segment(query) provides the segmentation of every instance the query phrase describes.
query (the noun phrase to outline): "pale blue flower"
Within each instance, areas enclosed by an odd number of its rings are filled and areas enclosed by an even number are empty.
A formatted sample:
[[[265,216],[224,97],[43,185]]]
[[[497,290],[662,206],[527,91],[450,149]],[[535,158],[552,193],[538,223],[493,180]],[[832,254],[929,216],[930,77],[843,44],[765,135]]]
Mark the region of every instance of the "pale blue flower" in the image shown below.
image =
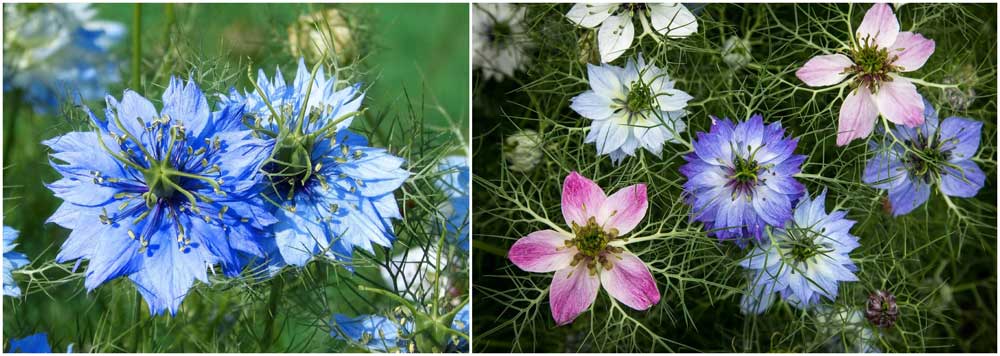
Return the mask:
[[[443,159],[438,166],[439,171],[449,172],[435,183],[443,191],[448,198],[446,202],[439,206],[439,209],[448,219],[445,225],[448,235],[448,239],[467,252],[470,248],[469,233],[469,218],[470,208],[469,201],[470,193],[469,186],[470,172],[468,160],[465,156],[450,156]]]
[[[13,271],[30,263],[25,254],[12,251],[18,245],[13,241],[17,239],[19,232],[11,227],[3,226],[3,257],[4,261],[3,268],[3,276],[4,296],[20,297],[21,293],[20,289],[12,275]]]
[[[364,315],[353,318],[340,314],[335,314],[333,321],[333,329],[330,335],[336,338],[353,342],[364,346],[371,351],[384,353],[393,352],[407,353],[411,340],[403,337],[413,332],[413,322],[409,321],[402,325],[396,321],[379,315]]]

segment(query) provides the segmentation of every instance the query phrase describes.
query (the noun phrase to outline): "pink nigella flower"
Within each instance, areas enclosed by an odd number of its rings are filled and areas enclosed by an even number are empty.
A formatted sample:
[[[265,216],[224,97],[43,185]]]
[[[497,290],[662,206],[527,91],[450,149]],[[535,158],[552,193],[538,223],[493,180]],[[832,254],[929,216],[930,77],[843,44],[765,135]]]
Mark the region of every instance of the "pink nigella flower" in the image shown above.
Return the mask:
[[[625,249],[623,236],[632,231],[644,216],[647,209],[647,197],[645,183],[626,187],[608,197],[597,184],[573,171],[564,181],[562,196],[562,212],[567,223],[571,225],[572,232],[549,230],[536,231],[518,240],[509,250],[509,257],[513,263],[523,270],[531,272],[555,272],[550,289],[550,306],[553,317],[558,325],[567,325],[593,304],[602,284],[609,295],[635,310],[645,310],[660,301],[660,293],[648,268],[638,257]]]
[[[890,7],[885,4],[875,4],[869,9],[855,34],[856,39],[847,55],[841,54],[820,55],[812,58],[796,72],[796,76],[808,85],[813,87],[834,85],[850,77],[852,90],[844,101],[839,114],[837,145],[842,146],[857,138],[867,137],[872,131],[874,123],[879,115],[894,123],[914,127],[923,124],[924,103],[912,81],[898,74],[914,71],[922,67],[934,51],[935,42],[916,33],[900,31],[899,23]]]

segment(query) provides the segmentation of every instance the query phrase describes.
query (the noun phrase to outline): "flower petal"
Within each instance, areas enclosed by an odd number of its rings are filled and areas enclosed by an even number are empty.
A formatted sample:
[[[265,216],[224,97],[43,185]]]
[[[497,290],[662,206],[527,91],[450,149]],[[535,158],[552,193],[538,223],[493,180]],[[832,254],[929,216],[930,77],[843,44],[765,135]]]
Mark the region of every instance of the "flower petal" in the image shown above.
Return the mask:
[[[636,184],[620,190],[611,195],[604,203],[601,208],[599,216],[599,221],[606,231],[610,229],[617,229],[620,235],[630,232],[641,221],[645,214],[648,206],[647,195],[647,188],[645,184]]]
[[[577,96],[572,98],[570,108],[582,116],[592,120],[602,120],[610,118],[614,112],[611,99],[607,97],[598,94],[594,91],[587,91]]]
[[[522,270],[530,272],[550,272],[567,268],[578,250],[566,246],[565,242],[573,237],[551,230],[543,230],[534,232],[517,240],[508,252],[508,258]]]
[[[618,58],[631,46],[634,35],[634,28],[631,18],[626,16],[611,16],[604,21],[599,30],[598,35],[598,45],[601,56],[602,63],[608,63]]]
[[[889,190],[888,198],[892,207],[893,215],[896,216],[907,214],[928,200],[930,192],[930,185],[922,182],[915,182],[911,179],[908,179]]]
[[[869,90],[865,87],[860,87],[847,96],[840,109],[837,139],[836,145],[843,146],[857,138],[863,138],[868,136],[872,131],[874,123],[878,116],[878,108],[875,103]]]
[[[899,24],[891,8],[886,3],[879,3],[872,6],[867,12],[862,22],[856,32],[856,39],[863,44],[867,37],[872,42],[883,48],[889,48],[896,40],[899,30]]]
[[[596,4],[580,3],[574,5],[566,16],[570,21],[580,26],[588,28],[593,28],[607,19],[620,5],[614,4]]]
[[[900,32],[895,42],[890,49],[890,56],[898,56],[898,59],[892,64],[902,67],[902,72],[907,72],[916,70],[922,67],[933,53],[935,49],[935,43],[933,40],[924,38],[921,34],[917,34],[910,32]]]
[[[656,94],[657,103],[659,106],[659,110],[664,111],[676,111],[684,109],[687,105],[688,102],[694,98],[689,94],[681,90],[669,88],[671,89],[664,89]]]
[[[562,211],[567,224],[576,223],[582,226],[587,224],[588,218],[597,216],[607,197],[603,190],[594,182],[574,171],[565,178],[562,193]]]
[[[571,323],[580,314],[592,305],[600,288],[600,280],[597,275],[591,275],[586,263],[581,262],[574,268],[569,268],[557,271],[554,276],[550,288],[550,308],[554,319],[559,326]]]
[[[821,55],[812,58],[796,71],[796,76],[806,84],[813,87],[833,85],[843,81],[848,75],[845,70],[854,64],[851,59],[842,54],[834,54],[830,55]]]
[[[959,162],[953,163],[959,167],[957,168],[946,166],[941,175],[941,181],[940,188],[941,192],[949,196],[961,197],[966,198],[974,197],[983,186],[985,179],[985,175],[975,162],[968,160],[964,160]]]
[[[697,20],[693,13],[687,9],[684,5],[677,3],[657,3],[648,5],[650,9],[650,17],[653,29],[659,33],[672,38],[681,38],[689,36],[697,32],[698,26]]]
[[[941,147],[943,151],[947,150],[951,150],[951,161],[966,160],[976,155],[980,144],[981,136],[982,122],[970,120],[965,118],[955,117],[949,117],[940,124],[940,139],[944,141]]]
[[[587,64],[588,80],[592,90],[598,95],[610,99],[618,98],[623,100],[625,96],[623,90],[623,84],[615,67],[603,64],[597,65]]]
[[[606,256],[612,265],[612,270],[600,270],[600,276],[601,284],[608,293],[617,300],[630,307],[637,310],[645,310],[659,302],[661,296],[654,279],[645,263],[632,253],[625,252],[620,254]]]
[[[914,127],[921,125],[924,121],[924,104],[923,99],[917,91],[913,83],[904,77],[893,76],[893,80],[881,83],[878,92],[873,94],[874,99],[882,116],[894,123]]]

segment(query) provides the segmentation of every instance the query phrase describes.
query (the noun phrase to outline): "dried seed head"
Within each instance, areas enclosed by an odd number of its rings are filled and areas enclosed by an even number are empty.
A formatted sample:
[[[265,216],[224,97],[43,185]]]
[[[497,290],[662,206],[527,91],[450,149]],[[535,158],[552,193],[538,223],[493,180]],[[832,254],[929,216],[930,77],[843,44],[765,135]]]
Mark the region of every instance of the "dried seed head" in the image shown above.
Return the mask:
[[[878,290],[870,294],[867,306],[866,315],[867,319],[874,325],[881,328],[889,328],[894,325],[898,318],[898,308],[895,296],[886,291]]]

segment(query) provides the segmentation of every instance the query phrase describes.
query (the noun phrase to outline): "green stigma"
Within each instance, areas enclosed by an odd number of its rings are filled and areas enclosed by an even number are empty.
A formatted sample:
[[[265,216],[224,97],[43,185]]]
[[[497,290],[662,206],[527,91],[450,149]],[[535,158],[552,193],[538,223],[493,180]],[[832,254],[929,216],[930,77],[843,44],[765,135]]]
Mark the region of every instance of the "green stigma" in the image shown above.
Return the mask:
[[[646,84],[640,80],[632,83],[632,84],[626,96],[625,107],[628,112],[635,114],[651,110],[654,106],[655,97],[650,89]]]
[[[492,27],[488,34],[489,41],[499,46],[503,46],[511,42],[512,42],[513,30],[508,22],[502,21],[497,21]]]
[[[756,183],[758,178],[758,173],[761,168],[757,162],[750,159],[745,159],[741,157],[736,157],[734,161],[734,172],[732,178],[741,183]]]
[[[610,241],[617,237],[617,231],[613,229],[607,232],[597,223],[595,218],[591,216],[585,226],[580,226],[573,222],[573,229],[576,237],[570,243],[578,249],[581,254],[588,257],[593,257],[597,256],[606,250]]]
[[[893,80],[889,75],[891,72],[897,72],[901,69],[893,64],[898,58],[898,56],[890,56],[889,50],[877,45],[867,37],[858,47],[850,52],[854,65],[844,71],[856,73],[856,79],[858,84],[867,87],[874,92],[878,90],[880,83]]]

